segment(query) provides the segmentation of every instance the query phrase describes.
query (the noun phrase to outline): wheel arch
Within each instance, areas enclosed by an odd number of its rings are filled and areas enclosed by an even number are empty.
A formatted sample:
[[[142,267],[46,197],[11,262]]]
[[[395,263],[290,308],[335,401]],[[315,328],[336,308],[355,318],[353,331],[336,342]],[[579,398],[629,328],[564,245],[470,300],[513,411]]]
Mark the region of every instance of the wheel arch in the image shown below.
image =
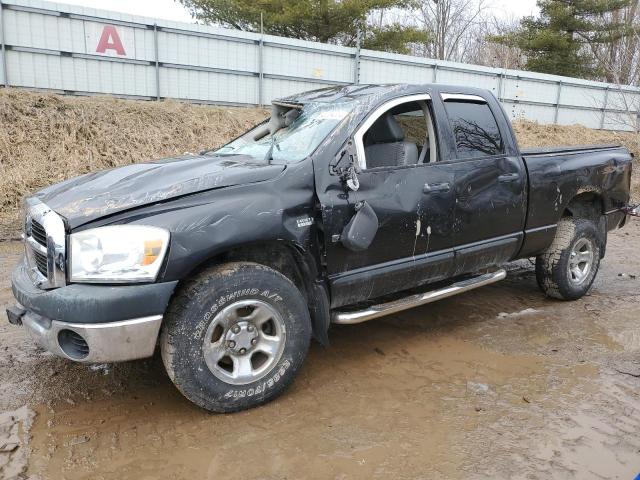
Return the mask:
[[[606,199],[602,193],[594,190],[595,191],[579,191],[568,203],[563,211],[562,218],[568,217],[588,219],[594,222],[599,232],[601,245],[600,253],[600,257],[604,258],[606,251],[607,241],[606,214]]]
[[[578,191],[570,200],[565,207],[562,216],[563,217],[571,216],[577,218],[593,218],[597,216],[604,215],[606,209],[605,205],[606,201],[603,195],[598,191]]]
[[[296,286],[303,296],[309,310],[311,318],[314,338],[324,346],[328,345],[328,330],[330,322],[329,301],[328,290],[324,282],[319,278],[317,265],[313,255],[294,243],[282,240],[270,240],[272,241],[251,242],[235,246],[219,252],[194,266],[190,272],[179,284],[187,281],[200,272],[213,266],[231,262],[252,262],[272,268],[286,277]]]

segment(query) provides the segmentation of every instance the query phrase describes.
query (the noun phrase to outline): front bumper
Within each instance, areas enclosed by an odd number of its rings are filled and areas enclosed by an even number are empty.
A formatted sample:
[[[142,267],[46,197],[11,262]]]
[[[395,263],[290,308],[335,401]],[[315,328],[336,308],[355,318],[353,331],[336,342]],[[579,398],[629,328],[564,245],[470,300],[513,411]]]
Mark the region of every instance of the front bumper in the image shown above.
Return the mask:
[[[28,275],[25,263],[21,262],[12,274],[12,290],[20,306],[7,310],[10,322],[22,324],[34,340],[45,349],[59,356],[80,362],[93,363],[124,361],[148,357],[153,355],[164,312],[178,282],[138,285],[121,285],[117,286],[73,284],[52,290],[42,290],[34,286]]]
[[[18,307],[11,310],[14,323],[21,323],[26,329],[31,338],[44,349],[58,356],[79,362],[90,363],[99,363],[125,361],[149,357],[153,355],[163,316],[158,315],[149,317],[108,323],[92,324],[77,324],[52,320]]]

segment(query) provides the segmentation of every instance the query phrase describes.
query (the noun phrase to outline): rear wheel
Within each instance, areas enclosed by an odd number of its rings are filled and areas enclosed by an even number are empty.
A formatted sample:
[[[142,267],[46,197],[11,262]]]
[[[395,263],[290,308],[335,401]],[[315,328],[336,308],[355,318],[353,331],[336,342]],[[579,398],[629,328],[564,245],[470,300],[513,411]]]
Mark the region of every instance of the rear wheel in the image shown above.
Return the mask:
[[[311,334],[311,325],[308,311],[302,294],[286,277],[267,267],[253,263],[243,262],[226,264],[203,272],[178,293],[170,306],[161,337],[162,358],[170,377],[179,390],[191,401],[208,410],[216,412],[231,412],[257,406],[275,398],[290,385],[306,357]]]
[[[596,224],[589,219],[562,218],[558,225],[556,235],[553,242],[546,252],[536,258],[536,275],[538,283],[543,292],[550,297],[565,300],[575,300],[585,295],[591,287],[599,269],[602,245],[598,233]]]

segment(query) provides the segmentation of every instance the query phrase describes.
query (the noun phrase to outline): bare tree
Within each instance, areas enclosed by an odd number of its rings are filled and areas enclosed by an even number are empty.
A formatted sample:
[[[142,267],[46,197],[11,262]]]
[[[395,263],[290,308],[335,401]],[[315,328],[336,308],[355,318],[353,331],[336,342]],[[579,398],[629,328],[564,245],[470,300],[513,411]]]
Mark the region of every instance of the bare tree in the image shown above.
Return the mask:
[[[640,78],[640,37],[638,33],[640,29],[640,0],[636,0],[629,6],[603,16],[600,20],[601,24],[612,23],[623,25],[622,34],[605,42],[592,42],[590,38],[585,38],[590,53],[596,61],[601,73],[601,80],[622,85],[638,85]]]
[[[618,112],[606,112],[605,119],[607,124],[619,129],[640,132],[639,114],[640,110],[640,95],[627,87],[640,85],[640,0],[636,0],[631,5],[603,16],[599,19],[601,23],[616,23],[624,26],[621,30],[622,34],[603,42],[590,41],[585,37],[586,45],[585,49],[593,58],[600,73],[598,79],[614,85],[607,94],[606,98],[607,108]],[[600,108],[602,99],[595,99],[595,103]]]
[[[609,49],[607,56],[601,55],[602,51],[594,50],[594,56],[604,70],[604,80],[616,86],[611,88],[606,96],[606,106],[608,110],[617,110],[617,112],[606,112],[605,117],[606,123],[617,129],[634,131],[640,134],[640,94],[628,87],[631,86],[638,86],[640,82],[640,54],[637,50],[640,45],[640,35],[636,32],[623,41],[618,49]],[[623,59],[623,64],[619,62]]]
[[[419,52],[426,56],[442,60],[465,61],[469,51],[474,43],[475,34],[484,19],[484,15],[488,12],[489,8],[486,0],[420,0],[418,3],[417,20],[422,27],[432,34],[431,41],[424,46],[424,52]]]
[[[492,38],[506,34],[515,30],[519,27],[519,19],[513,16],[506,18],[499,16],[487,14],[483,16],[483,20],[474,30],[472,36],[473,42],[467,50],[467,55],[465,61],[475,64],[499,68],[521,70],[524,66],[524,56],[519,48],[492,41]]]

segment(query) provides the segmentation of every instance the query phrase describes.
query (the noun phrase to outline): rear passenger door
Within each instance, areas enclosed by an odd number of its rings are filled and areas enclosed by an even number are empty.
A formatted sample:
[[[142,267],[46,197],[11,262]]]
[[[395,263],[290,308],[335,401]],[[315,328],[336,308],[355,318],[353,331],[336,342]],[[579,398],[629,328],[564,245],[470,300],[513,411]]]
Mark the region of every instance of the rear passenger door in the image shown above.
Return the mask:
[[[468,95],[452,95],[442,94],[449,127],[455,141],[456,157],[453,161],[455,168],[455,185],[456,207],[454,227],[456,258],[455,275],[469,273],[483,268],[506,263],[518,252],[522,241],[526,209],[526,172],[522,158],[517,153],[517,149],[507,148],[506,142],[511,139],[510,129],[505,129],[505,117],[498,104],[491,105],[483,97]]]

